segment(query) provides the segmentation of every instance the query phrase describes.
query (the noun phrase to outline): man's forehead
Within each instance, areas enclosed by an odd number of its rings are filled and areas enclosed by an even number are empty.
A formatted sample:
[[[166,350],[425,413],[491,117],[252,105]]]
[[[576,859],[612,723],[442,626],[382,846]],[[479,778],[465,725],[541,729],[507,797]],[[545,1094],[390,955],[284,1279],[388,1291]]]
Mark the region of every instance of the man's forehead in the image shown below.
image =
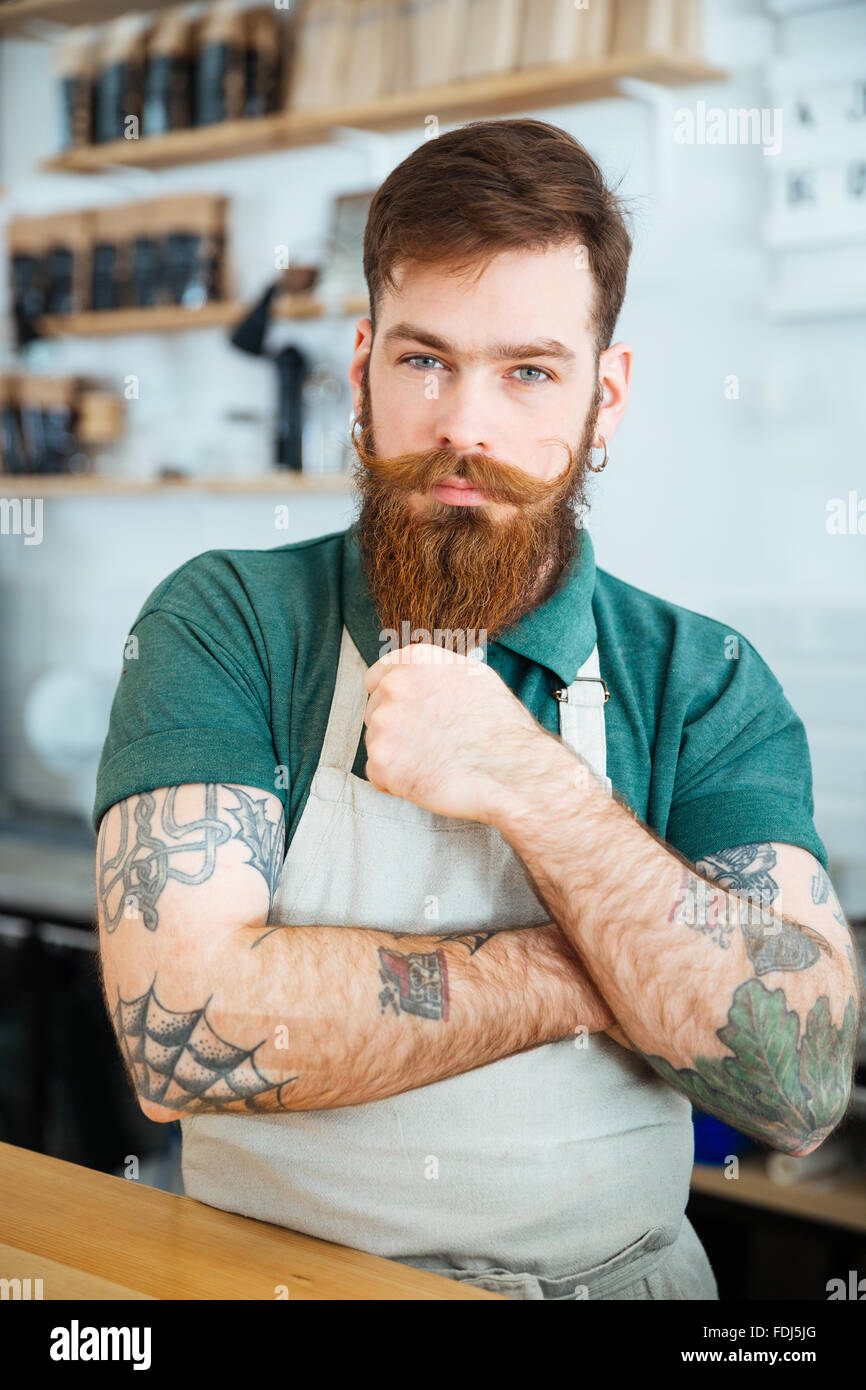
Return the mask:
[[[573,363],[590,349],[592,283],[581,247],[576,245],[543,252],[502,252],[480,271],[447,263],[401,262],[394,270],[394,289],[386,289],[378,317],[376,337],[387,347],[401,341],[413,341],[455,355],[468,362],[542,355]]]

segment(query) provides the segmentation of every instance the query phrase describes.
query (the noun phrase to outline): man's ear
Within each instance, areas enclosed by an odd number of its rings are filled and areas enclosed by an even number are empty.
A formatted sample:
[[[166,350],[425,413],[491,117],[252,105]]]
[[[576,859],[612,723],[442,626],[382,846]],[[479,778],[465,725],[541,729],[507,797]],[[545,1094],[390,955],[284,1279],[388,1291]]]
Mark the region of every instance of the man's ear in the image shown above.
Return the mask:
[[[361,402],[362,382],[365,363],[368,359],[372,346],[372,324],[368,316],[358,320],[356,324],[356,335],[352,359],[348,372],[348,379],[352,396],[353,409],[357,417]]]

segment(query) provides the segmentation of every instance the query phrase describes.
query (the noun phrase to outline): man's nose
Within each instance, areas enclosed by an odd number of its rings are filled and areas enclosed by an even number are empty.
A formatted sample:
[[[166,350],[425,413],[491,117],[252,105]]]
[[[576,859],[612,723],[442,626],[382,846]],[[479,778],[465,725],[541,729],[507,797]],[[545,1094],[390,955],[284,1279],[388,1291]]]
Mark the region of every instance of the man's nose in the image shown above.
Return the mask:
[[[436,439],[437,447],[460,454],[479,453],[493,455],[494,434],[487,410],[477,391],[473,392],[467,389],[453,388],[449,391],[447,401],[441,398],[435,403],[438,408],[436,419]]]

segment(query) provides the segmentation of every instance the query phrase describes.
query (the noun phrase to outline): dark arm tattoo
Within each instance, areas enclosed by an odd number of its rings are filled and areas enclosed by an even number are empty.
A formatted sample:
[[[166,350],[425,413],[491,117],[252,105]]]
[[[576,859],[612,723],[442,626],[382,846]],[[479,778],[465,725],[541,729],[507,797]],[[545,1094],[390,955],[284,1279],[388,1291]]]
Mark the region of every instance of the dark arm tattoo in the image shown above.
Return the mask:
[[[777,970],[803,970],[814,964],[822,953],[832,957],[832,948],[823,935],[811,927],[793,922],[771,909],[779,894],[778,884],[770,872],[776,865],[777,854],[770,844],[748,843],[696,861],[695,867],[733,897],[721,903],[696,876],[685,871],[681,889],[683,896],[673,915],[674,920],[683,921],[715,939],[722,949],[728,948],[734,925],[740,925],[749,957],[758,976]]]
[[[267,819],[265,798],[255,799],[239,787],[232,785],[226,788],[238,799],[239,806],[230,810],[240,827],[237,837],[250,851],[249,865],[258,870],[268,887],[270,904],[274,900],[282,866],[282,850],[285,834],[285,822],[282,814],[277,822],[272,822]]]
[[[378,996],[383,1014],[390,1005],[396,1013],[412,1013],[429,1018],[447,1021],[449,1013],[449,993],[447,963],[444,952],[440,950],[430,953],[405,953],[379,947],[380,977],[384,986]],[[432,934],[389,931],[388,935],[396,939],[424,935],[429,939],[446,944],[453,943],[467,948],[469,955],[476,954],[497,931],[489,930],[457,934]]]
[[[484,931],[460,934],[459,935],[439,934],[432,938],[443,943],[454,943],[466,947],[470,955],[475,954],[492,937],[496,935],[497,931],[490,930]]]
[[[769,990],[758,979],[747,980],[736,989],[726,1023],[716,1034],[734,1055],[722,1058],[696,1057],[694,1067],[675,1068],[663,1057],[643,1054],[655,1070],[699,1107],[769,1145],[791,1152],[818,1145],[840,1122],[851,1099],[851,1077],[839,1063],[856,1053],[858,1019],[854,997],[849,997],[839,1030],[832,1024],[828,997],[822,994],[811,1010],[801,1039],[798,1013],[787,1008],[783,989]]]
[[[449,1014],[449,989],[447,964],[443,950],[426,953],[403,953],[379,947],[380,976],[384,986],[379,995],[382,1014],[390,1005],[396,1014],[409,1013],[430,1019],[447,1021]]]
[[[475,953],[501,931],[520,930],[520,928],[498,928],[498,929],[469,932],[447,933],[430,933],[419,930],[414,932],[402,931],[389,931],[388,935],[396,939],[421,936],[427,939],[445,944],[452,943],[465,946],[471,955]]]
[[[167,789],[156,825],[156,798],[149,792],[139,794],[134,807],[135,832],[132,840],[128,802],[120,802],[120,839],[114,854],[107,854],[105,836],[101,838],[98,869],[99,887],[106,931],[113,932],[123,919],[126,908],[131,904],[134,916],[150,931],[158,929],[157,902],[169,878],[190,885],[205,883],[214,873],[218,848],[232,838],[240,841],[250,852],[249,864],[264,878],[272,905],[281,869],[285,834],[284,817],[273,823],[267,819],[264,798],[256,799],[234,785],[208,783],[204,785],[204,815],[180,824],[175,817],[176,786]],[[219,787],[235,796],[238,806],[219,811]],[[195,869],[184,871],[177,866],[178,855],[198,855]]]
[[[462,931],[453,934],[448,931],[439,931],[435,935],[431,935],[431,941],[441,941],[444,946],[453,941],[457,947],[466,947],[469,955],[474,955],[476,951],[481,951],[481,947],[494,936],[499,935],[499,931]],[[499,927],[503,931],[510,931],[509,927]],[[403,935],[401,930],[399,935]]]
[[[847,927],[848,925],[838,898],[832,888],[831,882],[827,873],[820,864],[818,872],[811,877],[811,900],[817,905],[829,902],[835,919],[840,925]]]
[[[277,1084],[269,1082],[256,1067],[254,1055],[261,1043],[250,1049],[240,1048],[216,1034],[205,1016],[209,998],[202,1009],[178,1012],[166,1009],[156,998],[155,979],[146,993],[132,1000],[123,1000],[118,989],[114,1023],[120,1046],[139,1097],[189,1114],[290,1109],[283,1101],[283,1088],[298,1077],[292,1076]]]

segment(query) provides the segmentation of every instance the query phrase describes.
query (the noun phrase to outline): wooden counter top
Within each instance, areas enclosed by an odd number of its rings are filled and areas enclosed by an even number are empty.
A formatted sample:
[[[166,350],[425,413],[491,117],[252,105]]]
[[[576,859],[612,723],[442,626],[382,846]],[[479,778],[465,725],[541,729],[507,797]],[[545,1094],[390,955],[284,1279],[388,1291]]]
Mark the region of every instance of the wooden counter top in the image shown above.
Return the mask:
[[[424,1300],[501,1299],[498,1295],[389,1260],[214,1208],[196,1201],[0,1142],[0,1278],[42,1278],[44,1300],[276,1300],[279,1288],[287,1289],[290,1300]]]

